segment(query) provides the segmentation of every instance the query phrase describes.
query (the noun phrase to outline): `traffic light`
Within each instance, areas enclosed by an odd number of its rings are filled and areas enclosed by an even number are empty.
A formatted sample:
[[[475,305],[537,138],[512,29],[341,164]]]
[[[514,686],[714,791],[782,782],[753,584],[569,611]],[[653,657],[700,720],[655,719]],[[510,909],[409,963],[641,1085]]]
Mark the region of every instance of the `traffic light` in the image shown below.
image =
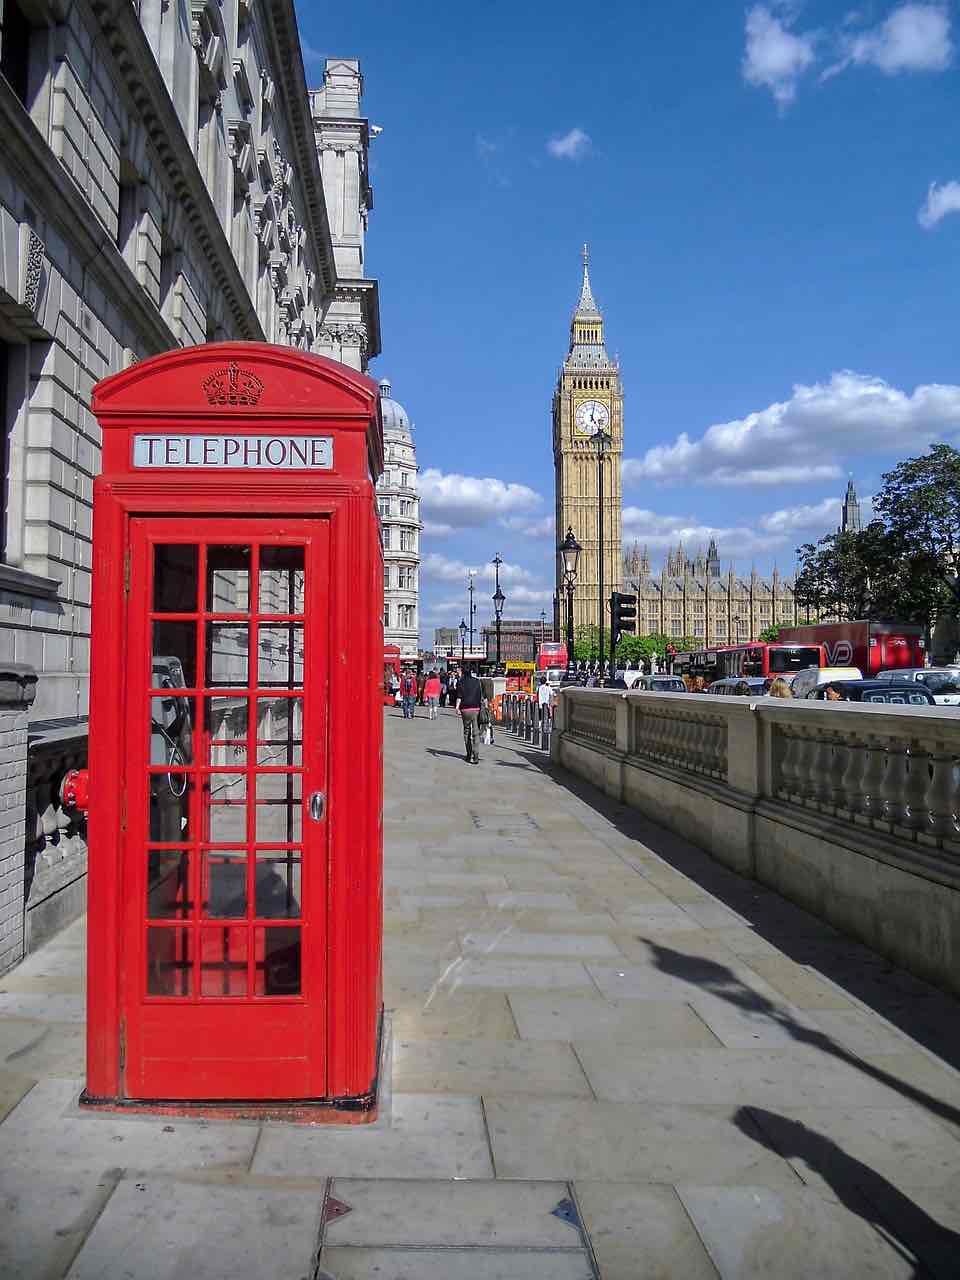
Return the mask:
[[[611,658],[614,653],[624,632],[634,632],[636,623],[636,607],[637,599],[636,595],[619,592],[613,592],[610,598],[611,626]]]

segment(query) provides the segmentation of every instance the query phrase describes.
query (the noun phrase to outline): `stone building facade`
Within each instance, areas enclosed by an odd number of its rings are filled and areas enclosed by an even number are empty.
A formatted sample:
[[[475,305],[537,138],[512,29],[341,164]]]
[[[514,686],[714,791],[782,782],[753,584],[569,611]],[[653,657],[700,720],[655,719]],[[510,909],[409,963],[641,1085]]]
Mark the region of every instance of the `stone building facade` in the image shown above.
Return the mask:
[[[417,481],[416,452],[410,420],[404,407],[391,397],[391,383],[384,378],[380,383],[380,401],[384,440],[384,470],[376,485],[384,552],[384,643],[399,646],[401,658],[416,659],[418,655],[419,612],[420,536],[422,527]]]
[[[45,744],[48,799],[27,836],[27,867],[0,869],[0,972],[2,957],[4,874],[29,880],[35,897],[42,889],[42,870],[70,845],[73,829],[55,802],[57,740],[74,754],[87,710],[90,617],[92,483],[99,466],[99,432],[90,410],[91,389],[100,378],[176,345],[231,339],[278,341],[362,367],[380,350],[376,284],[363,276],[363,234],[372,199],[365,160],[370,130],[359,109],[362,82],[356,61],[330,59],[319,90],[307,89],[293,0],[141,0],[136,4],[108,4],[101,0],[0,0],[0,410],[3,515],[0,566],[0,662],[30,662],[39,672],[30,741]]]
[[[668,551],[659,573],[653,573],[648,549],[635,544],[624,556],[623,570],[624,588],[637,594],[637,634],[662,634],[674,640],[687,637],[705,645],[733,644],[755,638],[772,624],[792,625],[796,619],[793,582],[774,569],[769,580],[753,572],[747,577],[737,576],[732,567],[724,574],[716,542],[711,540],[706,553],[700,552],[691,559],[681,545]]]
[[[571,322],[568,354],[559,370],[552,406],[556,525],[558,541],[571,527],[582,548],[574,599],[574,625],[597,624],[599,616],[598,598],[601,555],[603,564],[603,599],[621,587],[621,536],[622,514],[621,478],[624,424],[622,384],[618,362],[611,360],[605,347],[604,320],[592,293],[585,245],[582,288]],[[562,564],[557,556],[556,587],[559,600],[565,600]],[[600,461],[596,440],[596,428],[601,428],[610,436]],[[603,548],[600,547],[599,495],[601,468],[603,489]]]

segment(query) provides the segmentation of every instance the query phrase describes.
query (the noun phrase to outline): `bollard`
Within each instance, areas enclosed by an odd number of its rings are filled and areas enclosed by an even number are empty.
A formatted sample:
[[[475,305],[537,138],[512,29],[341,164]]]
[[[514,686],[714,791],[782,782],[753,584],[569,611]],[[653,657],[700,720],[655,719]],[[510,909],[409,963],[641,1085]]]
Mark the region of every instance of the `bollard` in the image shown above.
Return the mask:
[[[541,723],[540,746],[543,751],[549,752],[550,746],[550,738],[552,730],[552,709],[549,705],[542,708],[541,719]]]

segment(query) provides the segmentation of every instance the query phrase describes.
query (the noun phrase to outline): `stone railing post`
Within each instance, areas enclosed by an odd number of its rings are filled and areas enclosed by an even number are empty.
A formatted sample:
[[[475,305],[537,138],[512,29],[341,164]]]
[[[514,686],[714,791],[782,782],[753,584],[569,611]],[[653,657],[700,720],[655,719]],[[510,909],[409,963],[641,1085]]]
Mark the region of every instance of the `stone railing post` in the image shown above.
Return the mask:
[[[28,714],[35,697],[37,676],[35,669],[27,664],[0,663],[0,974],[5,973],[22,959],[24,951],[24,880],[28,731]]]

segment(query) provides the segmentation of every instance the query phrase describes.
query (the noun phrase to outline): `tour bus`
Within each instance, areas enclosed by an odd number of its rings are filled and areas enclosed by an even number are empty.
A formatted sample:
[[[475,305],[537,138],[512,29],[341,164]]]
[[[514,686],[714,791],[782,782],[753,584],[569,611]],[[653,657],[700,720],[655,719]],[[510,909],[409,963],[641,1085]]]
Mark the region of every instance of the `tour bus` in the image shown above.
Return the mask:
[[[751,641],[731,646],[725,646],[678,654],[674,658],[673,667],[676,674],[693,678],[701,677],[706,685],[718,679],[730,677],[762,677],[769,680],[781,676],[789,677],[798,671],[810,667],[826,667],[826,656],[823,644],[798,644]]]

